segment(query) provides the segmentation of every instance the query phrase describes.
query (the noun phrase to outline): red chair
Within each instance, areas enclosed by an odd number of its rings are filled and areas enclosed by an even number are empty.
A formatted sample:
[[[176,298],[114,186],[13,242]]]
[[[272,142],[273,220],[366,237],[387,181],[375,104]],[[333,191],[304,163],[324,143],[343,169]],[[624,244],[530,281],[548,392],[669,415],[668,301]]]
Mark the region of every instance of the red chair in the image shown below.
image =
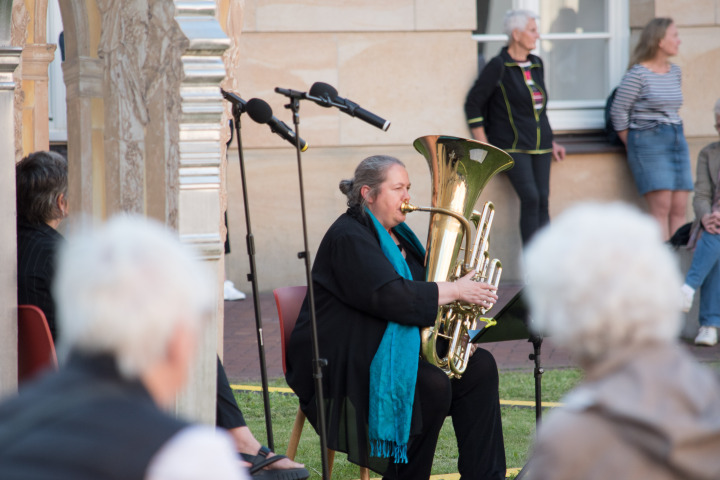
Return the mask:
[[[286,355],[285,350],[299,313],[306,294],[307,286],[291,286],[278,288],[273,291],[277,307],[279,319],[281,336],[281,347],[283,372],[286,373]],[[290,435],[286,456],[293,460],[295,457],[306,418],[299,407],[295,419]],[[334,461],[335,451],[328,448],[328,462],[329,474],[331,475]],[[369,470],[365,467],[360,467],[360,480],[369,480]]]
[[[278,311],[281,339],[282,365],[284,374],[286,371],[286,356],[285,352],[286,346],[289,341],[291,333],[294,327],[307,291],[307,286],[291,286],[278,288],[273,291]]]
[[[53,339],[51,335],[45,315],[38,307],[31,305],[19,305],[18,310],[18,383],[23,383],[46,369],[56,370],[58,366],[57,358]]]

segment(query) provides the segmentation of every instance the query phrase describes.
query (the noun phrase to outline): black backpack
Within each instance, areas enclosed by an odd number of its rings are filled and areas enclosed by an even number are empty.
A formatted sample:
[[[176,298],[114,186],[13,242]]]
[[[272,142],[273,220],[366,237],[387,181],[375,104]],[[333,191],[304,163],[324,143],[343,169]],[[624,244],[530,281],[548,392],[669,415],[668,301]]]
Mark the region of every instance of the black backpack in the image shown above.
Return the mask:
[[[612,90],[606,101],[604,112],[605,126],[604,130],[606,141],[612,145],[622,146],[623,144],[622,140],[619,137],[613,126],[611,116],[610,114],[613,102],[617,91],[617,87]]]

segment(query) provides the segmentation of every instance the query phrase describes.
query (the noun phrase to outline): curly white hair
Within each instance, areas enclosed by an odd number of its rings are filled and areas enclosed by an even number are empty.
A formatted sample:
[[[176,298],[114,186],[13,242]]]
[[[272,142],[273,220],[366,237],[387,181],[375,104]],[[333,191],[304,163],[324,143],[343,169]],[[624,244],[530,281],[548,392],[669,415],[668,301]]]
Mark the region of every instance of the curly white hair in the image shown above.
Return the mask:
[[[176,234],[158,223],[138,216],[121,215],[113,218],[95,231],[69,237],[67,244],[61,251],[54,286],[54,296],[57,300],[61,352],[103,353],[114,356],[121,373],[127,378],[137,378],[157,362],[162,360],[175,329],[181,324],[192,332],[199,332],[203,320],[212,309],[216,300],[214,284],[208,271],[179,240]]]
[[[580,361],[592,363],[616,349],[649,342],[669,342],[676,337],[680,329],[681,279],[677,259],[661,238],[660,230],[654,219],[631,206],[619,203],[606,204],[584,204],[573,207],[562,214],[548,227],[538,233],[526,250],[527,296],[531,312],[532,328],[551,337],[554,343],[565,348]]]

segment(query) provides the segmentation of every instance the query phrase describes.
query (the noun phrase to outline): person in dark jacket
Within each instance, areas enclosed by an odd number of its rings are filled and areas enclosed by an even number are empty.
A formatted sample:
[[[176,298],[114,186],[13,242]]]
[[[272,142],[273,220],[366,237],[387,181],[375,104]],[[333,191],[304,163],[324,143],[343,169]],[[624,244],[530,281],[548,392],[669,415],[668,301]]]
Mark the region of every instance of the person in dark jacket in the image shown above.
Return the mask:
[[[216,299],[210,275],[174,234],[159,224],[138,217],[117,216],[95,232],[72,238],[60,249],[53,292],[57,308],[57,318],[62,335],[58,348],[62,368],[25,383],[18,393],[0,405],[0,478],[67,479],[219,479],[236,480],[247,479],[229,434],[210,426],[191,425],[166,413],[185,384],[205,319],[214,308]]]
[[[508,37],[508,43],[497,56],[489,60],[466,97],[465,112],[473,139],[491,144],[508,152],[514,158],[515,166],[506,172],[510,181],[520,200],[520,227],[523,244],[527,243],[535,232],[549,222],[549,184],[551,159],[562,161],[565,156],[565,148],[553,141],[553,135],[546,112],[548,97],[544,82],[543,60],[529,52],[535,49],[539,36],[535,14],[526,10],[511,10],[505,15],[504,30]]]
[[[439,433],[447,414],[452,417],[459,448],[458,468],[463,479],[503,479],[506,471],[499,403],[497,366],[491,352],[478,348],[474,351],[464,375],[452,381],[442,370],[419,358],[420,328],[434,325],[439,306],[458,300],[490,307],[497,299],[496,289],[489,284],[472,281],[468,275],[453,282],[425,282],[424,247],[405,224],[401,204],[409,199],[409,178],[403,164],[393,157],[379,155],[364,159],[357,168],[353,180],[342,180],[340,188],[348,198],[348,210],[335,221],[321,242],[312,270],[320,357],[329,360],[323,372],[328,448],[347,453],[350,461],[383,474],[386,479],[421,479],[429,477]],[[299,397],[301,408],[316,429],[318,416],[312,367],[310,314],[306,298],[287,348],[287,382]],[[389,414],[384,400],[395,399]]]
[[[50,331],[55,340],[58,336],[55,319],[55,306],[51,291],[51,285],[54,277],[56,252],[65,240],[57,230],[61,222],[68,214],[67,190],[68,186],[68,168],[66,159],[58,153],[50,151],[40,151],[28,155],[16,164],[17,243],[18,275],[18,305],[34,305],[40,308],[46,317]]]

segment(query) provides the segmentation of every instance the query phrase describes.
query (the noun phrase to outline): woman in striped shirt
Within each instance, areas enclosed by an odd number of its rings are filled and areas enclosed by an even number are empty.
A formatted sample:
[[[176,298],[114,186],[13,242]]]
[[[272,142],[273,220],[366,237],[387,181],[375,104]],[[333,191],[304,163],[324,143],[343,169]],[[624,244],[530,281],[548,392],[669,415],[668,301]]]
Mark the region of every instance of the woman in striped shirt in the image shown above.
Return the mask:
[[[684,135],[682,121],[678,113],[683,101],[681,86],[681,71],[678,66],[669,62],[669,58],[677,54],[680,43],[677,28],[671,18],[655,18],[646,25],[632,56],[630,67],[618,88],[611,112],[613,124],[619,136],[626,145],[628,161],[639,193],[646,199],[651,215],[659,221],[665,241],[686,221],[686,205],[693,186],[688,147]]]

